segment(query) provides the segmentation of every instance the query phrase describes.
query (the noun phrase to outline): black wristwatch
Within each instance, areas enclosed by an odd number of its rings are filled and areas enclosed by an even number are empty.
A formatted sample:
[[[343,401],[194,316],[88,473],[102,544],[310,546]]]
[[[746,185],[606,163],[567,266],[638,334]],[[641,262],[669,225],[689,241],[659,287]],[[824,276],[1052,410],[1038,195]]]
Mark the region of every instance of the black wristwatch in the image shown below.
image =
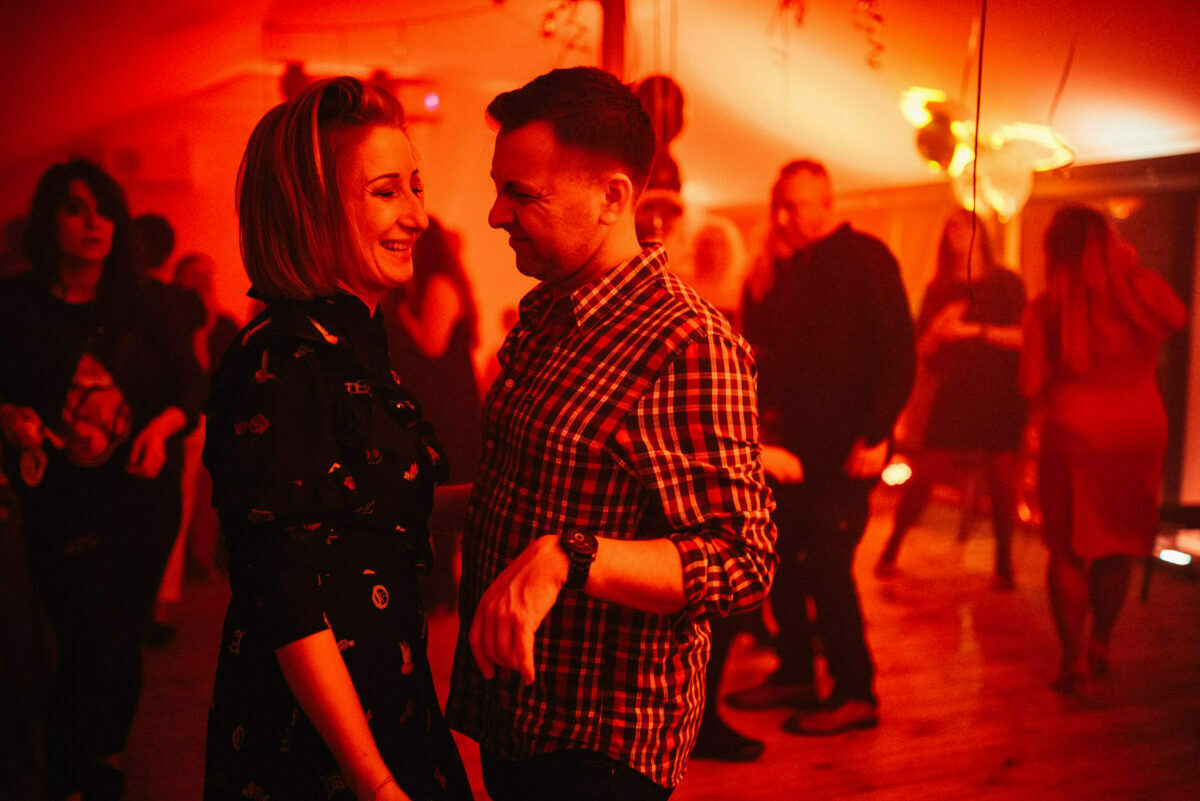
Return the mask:
[[[596,557],[598,546],[596,537],[592,533],[576,530],[568,530],[562,534],[559,541],[560,545],[569,558],[569,569],[567,578],[564,588],[574,590],[584,590],[591,566]]]

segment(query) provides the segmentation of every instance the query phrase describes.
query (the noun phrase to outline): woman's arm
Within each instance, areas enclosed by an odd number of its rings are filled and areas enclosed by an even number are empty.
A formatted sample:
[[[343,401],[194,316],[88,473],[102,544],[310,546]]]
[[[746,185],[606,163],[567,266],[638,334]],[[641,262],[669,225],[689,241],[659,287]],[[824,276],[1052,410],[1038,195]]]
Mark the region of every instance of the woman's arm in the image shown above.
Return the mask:
[[[993,325],[977,323],[978,331],[978,337],[985,343],[994,347],[1009,350],[1021,350],[1024,339],[1022,328],[1017,325]]]
[[[437,358],[445,353],[453,327],[462,312],[462,301],[453,283],[442,275],[435,275],[429,279],[419,310],[415,315],[404,302],[400,304],[397,311],[398,318],[424,353],[431,358]]]
[[[357,799],[409,799],[390,778],[391,774],[379,752],[357,694],[331,630],[326,629],[278,648],[276,654],[285,679],[300,705],[334,756]]]

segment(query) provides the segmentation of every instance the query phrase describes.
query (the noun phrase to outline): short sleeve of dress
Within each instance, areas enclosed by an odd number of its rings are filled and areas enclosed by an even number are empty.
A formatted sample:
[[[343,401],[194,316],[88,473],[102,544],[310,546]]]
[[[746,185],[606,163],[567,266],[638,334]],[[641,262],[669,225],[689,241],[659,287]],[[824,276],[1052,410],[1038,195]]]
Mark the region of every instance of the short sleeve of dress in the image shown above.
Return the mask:
[[[342,458],[336,428],[338,395],[331,391],[330,359],[337,353],[282,339],[259,347],[243,347],[224,361],[213,383],[204,460],[213,478],[213,497],[226,529],[232,559],[251,565],[246,574],[254,596],[260,599],[267,630],[278,637],[277,647],[326,628],[319,593],[317,555],[329,523],[343,517],[358,504],[354,477]]]

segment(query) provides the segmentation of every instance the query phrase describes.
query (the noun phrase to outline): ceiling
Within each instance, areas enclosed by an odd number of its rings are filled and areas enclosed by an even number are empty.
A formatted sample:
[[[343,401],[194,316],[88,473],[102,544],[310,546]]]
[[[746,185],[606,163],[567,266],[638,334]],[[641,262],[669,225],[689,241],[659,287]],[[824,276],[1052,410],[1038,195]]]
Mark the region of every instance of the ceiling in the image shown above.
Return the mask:
[[[474,86],[486,96],[562,63],[599,63],[600,7],[590,0],[558,13],[555,36],[542,36],[547,0],[343,0],[107,0],[103,3],[45,0],[37,3],[6,2],[0,13],[0,97],[9,123],[0,127],[0,172],[39,159],[98,128],[202,91],[240,74],[280,71],[283,60],[297,58],[321,71],[352,71],[381,66],[399,75]],[[965,0],[875,0],[880,14],[878,67],[869,66],[867,35],[852,24],[853,0],[808,0],[781,13],[773,0],[628,0],[627,80],[667,71],[685,90],[685,128],[672,149],[684,172],[686,194],[705,205],[729,205],[759,201],[779,164],[801,154],[825,160],[843,192],[928,182],[932,177],[913,149],[914,131],[898,111],[899,93],[911,85],[931,86],[958,96],[968,58],[968,38],[981,3]],[[1074,60],[1053,123],[1083,164],[1200,151],[1200,3],[1189,0],[1132,3],[1121,0],[992,0],[984,25],[981,129],[1010,122],[1046,123],[1070,47],[1075,44]],[[973,102],[976,83],[972,66],[967,99]]]

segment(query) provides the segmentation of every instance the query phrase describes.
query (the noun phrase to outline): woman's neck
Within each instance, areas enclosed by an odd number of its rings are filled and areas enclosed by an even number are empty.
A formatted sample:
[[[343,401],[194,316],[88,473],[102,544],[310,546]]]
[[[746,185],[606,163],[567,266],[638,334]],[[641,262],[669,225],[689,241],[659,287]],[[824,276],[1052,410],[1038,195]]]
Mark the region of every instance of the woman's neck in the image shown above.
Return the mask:
[[[86,303],[94,301],[98,294],[98,286],[103,270],[103,262],[64,262],[59,264],[58,277],[53,289],[55,295],[67,303]]]

